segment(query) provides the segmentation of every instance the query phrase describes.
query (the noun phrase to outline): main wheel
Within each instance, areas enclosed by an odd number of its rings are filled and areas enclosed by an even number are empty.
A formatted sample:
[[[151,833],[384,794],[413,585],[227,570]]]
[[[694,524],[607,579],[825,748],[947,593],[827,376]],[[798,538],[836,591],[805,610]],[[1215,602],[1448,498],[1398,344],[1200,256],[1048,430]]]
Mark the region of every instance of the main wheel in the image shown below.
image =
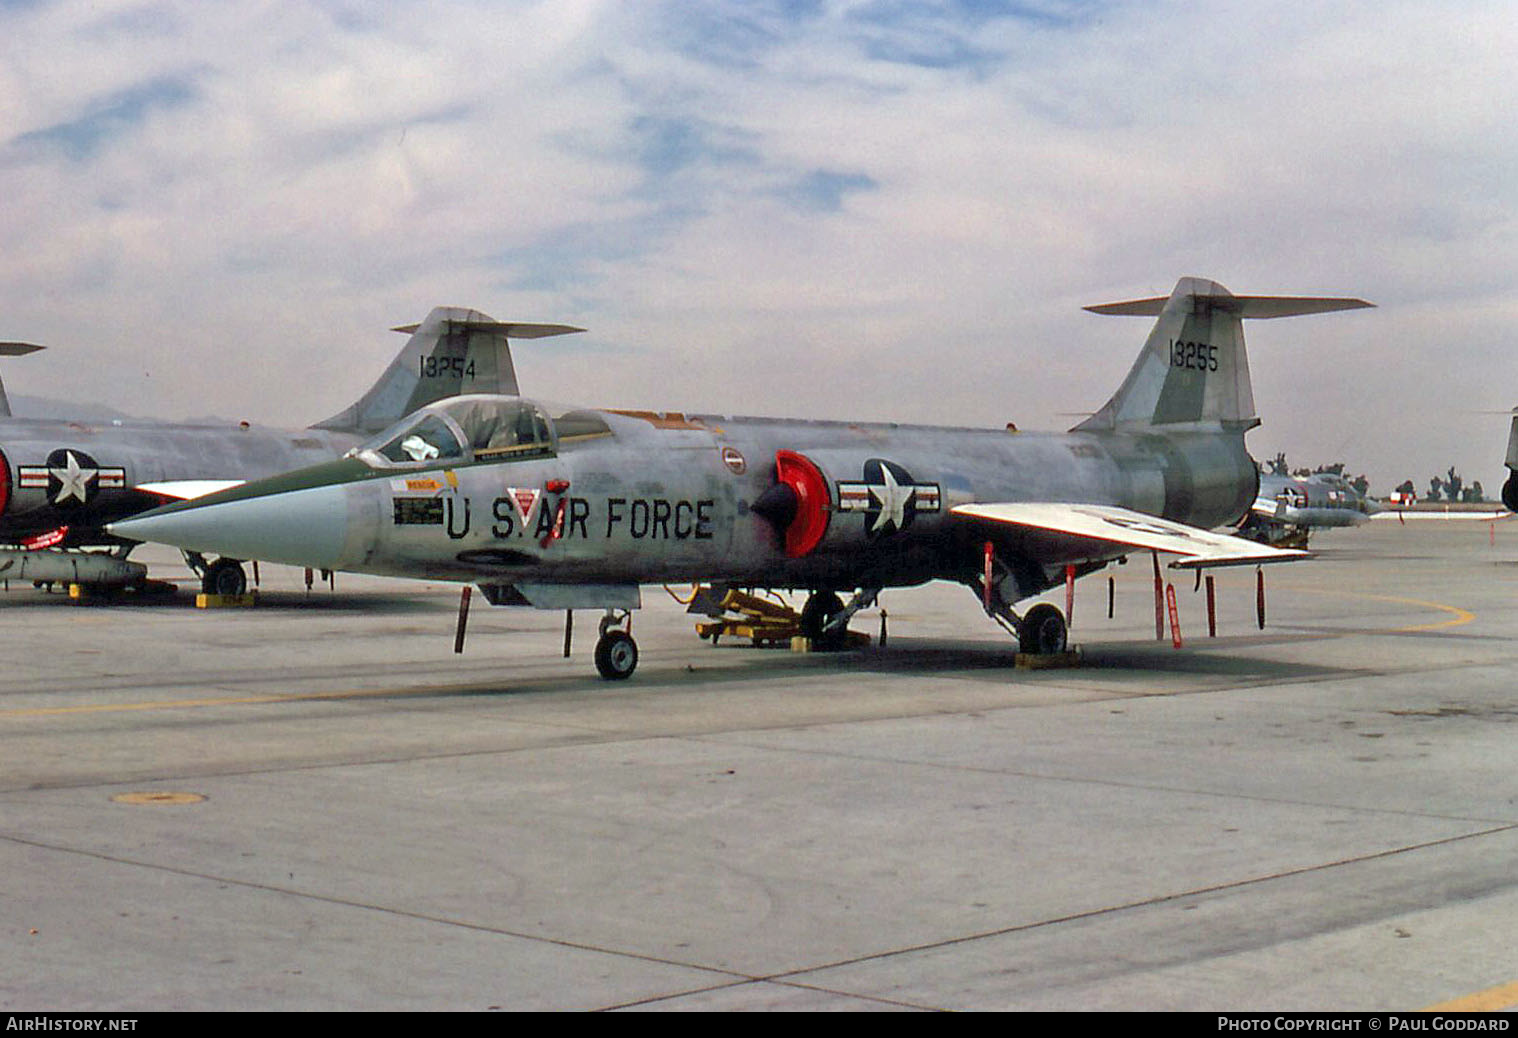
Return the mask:
[[[1055,606],[1045,603],[1040,603],[1029,610],[1018,625],[1019,647],[1020,651],[1027,654],[1050,655],[1065,652],[1067,644],[1067,627],[1064,617]]]
[[[246,592],[247,578],[240,562],[229,558],[220,558],[206,566],[202,579],[203,593],[228,596],[239,596]]]
[[[801,633],[812,641],[814,648],[823,651],[831,651],[841,648],[846,642],[847,630],[843,627],[830,631],[824,630],[829,620],[841,613],[844,607],[838,595],[830,590],[811,594],[802,608],[799,624]]]
[[[621,630],[608,630],[597,642],[594,652],[595,664],[600,675],[607,680],[622,680],[628,678],[636,668],[638,660],[638,650],[635,642],[629,634]]]

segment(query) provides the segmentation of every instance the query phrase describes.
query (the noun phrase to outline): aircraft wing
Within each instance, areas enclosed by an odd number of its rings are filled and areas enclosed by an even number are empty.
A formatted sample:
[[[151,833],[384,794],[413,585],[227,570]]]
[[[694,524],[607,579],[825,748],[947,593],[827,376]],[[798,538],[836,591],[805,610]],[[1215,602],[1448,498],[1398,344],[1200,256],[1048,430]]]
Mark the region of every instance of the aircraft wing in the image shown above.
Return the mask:
[[[956,516],[1004,525],[1037,535],[1051,535],[1065,540],[1080,539],[1128,548],[1153,550],[1184,556],[1173,564],[1178,569],[1280,562],[1310,557],[1307,551],[1275,548],[1234,536],[1214,532],[1114,506],[1103,505],[1031,502],[1027,503],[979,503],[957,506],[950,511]]]
[[[181,480],[144,483],[136,485],[134,489],[177,500],[189,500],[241,485],[245,480]]]

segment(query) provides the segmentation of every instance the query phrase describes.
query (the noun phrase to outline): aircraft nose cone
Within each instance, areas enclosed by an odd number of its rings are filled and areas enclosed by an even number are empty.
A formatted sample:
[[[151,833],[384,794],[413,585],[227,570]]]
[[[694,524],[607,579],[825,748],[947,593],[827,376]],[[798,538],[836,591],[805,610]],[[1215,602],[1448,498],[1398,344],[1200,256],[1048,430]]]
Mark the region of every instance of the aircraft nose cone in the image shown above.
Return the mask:
[[[342,486],[328,486],[276,494],[178,505],[110,524],[109,531],[120,536],[239,559],[324,568],[339,568],[348,527],[347,497]]]

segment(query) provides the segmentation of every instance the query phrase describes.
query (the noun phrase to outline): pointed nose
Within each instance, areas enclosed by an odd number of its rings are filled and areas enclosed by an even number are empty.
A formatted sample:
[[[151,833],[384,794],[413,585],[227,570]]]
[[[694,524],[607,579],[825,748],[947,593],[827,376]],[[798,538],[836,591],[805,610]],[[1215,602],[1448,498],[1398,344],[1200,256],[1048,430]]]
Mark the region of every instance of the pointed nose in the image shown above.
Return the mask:
[[[118,536],[234,558],[330,569],[339,568],[350,522],[345,486],[324,486],[307,489],[228,500],[190,501],[110,524],[108,530]]]

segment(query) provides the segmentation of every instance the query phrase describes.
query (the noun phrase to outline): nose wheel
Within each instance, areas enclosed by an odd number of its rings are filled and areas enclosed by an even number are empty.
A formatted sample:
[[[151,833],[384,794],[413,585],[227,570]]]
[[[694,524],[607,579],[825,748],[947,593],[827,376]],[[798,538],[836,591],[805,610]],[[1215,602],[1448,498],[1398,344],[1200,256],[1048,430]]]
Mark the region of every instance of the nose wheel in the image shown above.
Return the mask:
[[[240,560],[223,557],[208,562],[197,553],[186,553],[186,558],[192,567],[202,578],[202,592],[210,595],[239,596],[247,592],[247,577]]]
[[[632,675],[637,666],[639,655],[637,646],[627,628],[630,623],[630,613],[610,611],[600,621],[599,635],[594,651],[595,665],[602,678],[608,680],[624,680]]]

